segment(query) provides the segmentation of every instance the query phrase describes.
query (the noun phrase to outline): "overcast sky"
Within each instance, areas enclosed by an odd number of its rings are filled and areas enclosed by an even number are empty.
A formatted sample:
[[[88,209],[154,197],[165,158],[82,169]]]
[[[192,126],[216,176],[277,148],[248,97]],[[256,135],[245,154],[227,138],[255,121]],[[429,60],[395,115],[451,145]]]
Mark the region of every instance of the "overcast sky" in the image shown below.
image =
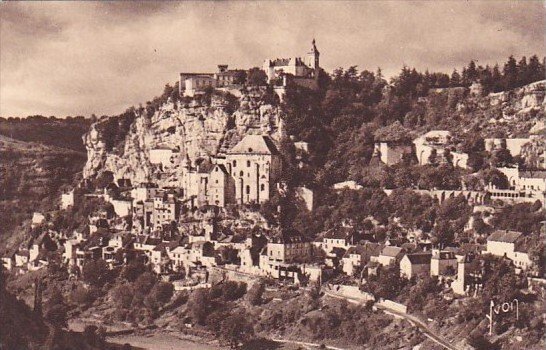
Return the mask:
[[[62,116],[115,114],[123,112],[127,107],[143,103],[160,94],[165,83],[174,83],[180,71],[214,72],[217,64],[224,63],[234,68],[248,68],[261,65],[264,59],[305,55],[314,37],[321,55],[321,64],[327,71],[352,65],[371,70],[381,67],[387,76],[394,74],[405,64],[417,68],[450,72],[474,59],[481,64],[504,62],[509,55],[544,55],[545,6],[542,1],[436,2],[286,2],[246,2],[166,3],[142,2],[60,2],[0,3],[0,116],[23,116],[37,114]]]

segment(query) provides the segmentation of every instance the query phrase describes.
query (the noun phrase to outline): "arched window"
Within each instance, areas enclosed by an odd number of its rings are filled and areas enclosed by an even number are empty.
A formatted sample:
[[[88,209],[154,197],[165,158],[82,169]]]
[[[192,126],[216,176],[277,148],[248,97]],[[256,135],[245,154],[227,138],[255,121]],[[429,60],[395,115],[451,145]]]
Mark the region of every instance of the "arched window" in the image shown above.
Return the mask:
[[[237,165],[237,164],[236,160],[233,160],[233,167],[236,167]]]
[[[240,177],[243,177],[244,176],[244,172],[242,171],[240,171],[240,175],[239,173]]]
[[[247,160],[247,167],[250,167],[251,165],[251,164],[250,160]]]
[[[265,191],[265,184],[261,184],[260,186],[260,190],[263,191]]]

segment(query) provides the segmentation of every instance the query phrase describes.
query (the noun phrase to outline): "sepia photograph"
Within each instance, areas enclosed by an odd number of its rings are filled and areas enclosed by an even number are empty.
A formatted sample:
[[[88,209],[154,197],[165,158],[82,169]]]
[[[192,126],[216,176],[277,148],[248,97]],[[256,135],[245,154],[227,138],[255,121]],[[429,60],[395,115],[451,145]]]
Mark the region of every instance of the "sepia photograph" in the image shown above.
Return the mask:
[[[217,1],[0,1],[0,350],[542,350],[546,348],[546,0],[437,1],[272,1],[261,0]]]

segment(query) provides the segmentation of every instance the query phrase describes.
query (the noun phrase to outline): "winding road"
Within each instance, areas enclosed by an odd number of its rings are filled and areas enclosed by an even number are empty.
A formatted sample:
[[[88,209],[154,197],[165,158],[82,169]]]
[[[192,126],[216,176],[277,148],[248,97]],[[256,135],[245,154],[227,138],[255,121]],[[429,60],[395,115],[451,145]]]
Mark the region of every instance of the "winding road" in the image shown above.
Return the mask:
[[[419,328],[422,333],[430,339],[440,345],[449,350],[460,350],[449,342],[440,336],[426,325],[422,320],[413,315],[401,312],[387,307],[383,305],[374,305],[385,312],[404,319],[408,321],[411,324]],[[331,297],[339,299],[344,299],[351,303],[358,304],[362,304],[366,302],[357,298],[354,298],[338,294],[331,290],[323,289],[324,295]]]

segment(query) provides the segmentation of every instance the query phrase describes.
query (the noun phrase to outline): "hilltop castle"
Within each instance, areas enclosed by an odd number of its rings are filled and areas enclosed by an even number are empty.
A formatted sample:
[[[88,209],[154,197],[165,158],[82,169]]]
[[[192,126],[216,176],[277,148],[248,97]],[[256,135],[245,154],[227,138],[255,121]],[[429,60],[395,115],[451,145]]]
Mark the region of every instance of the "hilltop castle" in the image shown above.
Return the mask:
[[[269,84],[274,85],[282,90],[290,83],[305,87],[312,89],[318,89],[319,66],[320,54],[313,38],[311,50],[303,57],[266,59],[263,64],[262,68],[266,75]],[[228,88],[237,84],[237,74],[243,71],[239,70],[228,69],[228,65],[223,64],[218,66],[218,71],[215,73],[180,73],[179,82],[179,94],[185,96],[192,97],[203,91],[208,87],[217,88]],[[285,91],[276,91],[282,95]]]
[[[320,54],[316,46],[315,40],[313,39],[311,49],[304,58],[299,57],[270,59],[264,60],[263,69],[266,73],[268,77],[268,82],[271,83],[278,79],[283,77],[286,75],[290,75],[293,82],[298,85],[308,87],[313,89],[318,87],[318,79],[320,66],[319,64]],[[283,87],[288,82],[284,78],[283,83]]]

